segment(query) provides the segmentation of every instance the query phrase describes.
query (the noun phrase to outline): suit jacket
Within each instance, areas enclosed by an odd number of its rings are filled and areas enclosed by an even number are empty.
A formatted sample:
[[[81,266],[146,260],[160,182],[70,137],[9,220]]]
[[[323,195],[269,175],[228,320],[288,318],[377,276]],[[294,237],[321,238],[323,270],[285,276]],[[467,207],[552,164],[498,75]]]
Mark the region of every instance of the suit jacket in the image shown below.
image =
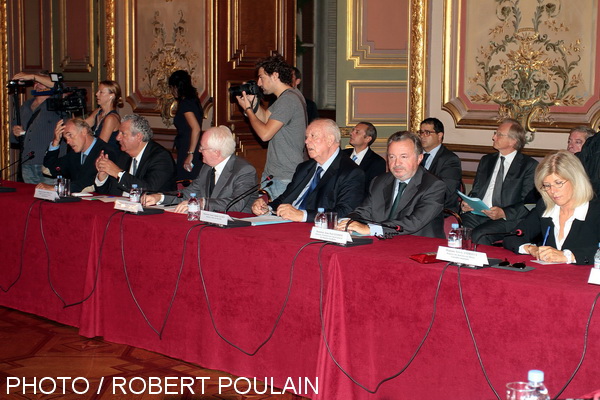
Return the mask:
[[[208,202],[208,211],[215,211],[224,212],[227,206],[233,199],[256,186],[257,182],[257,176],[255,168],[245,160],[234,155],[232,155],[227,162],[213,190]],[[183,200],[189,199],[191,193],[196,193],[198,197],[206,197],[209,189],[210,179],[212,179],[212,167],[203,163],[197,178],[186,188],[182,191],[183,195],[183,199],[167,195],[163,204],[175,204],[179,203]],[[252,204],[257,197],[256,190],[254,193],[232,205],[228,211],[236,211],[250,213]]]
[[[96,160],[100,154],[101,150],[105,152],[113,162],[117,162],[117,157],[113,147],[99,139],[97,139],[90,151],[83,164],[81,164],[81,153],[77,153],[73,151],[69,151],[66,155],[59,157],[59,149],[46,152],[43,163],[50,171],[54,178],[58,175],[62,175],[66,178],[71,179],[71,191],[75,193],[80,191],[89,186],[93,186],[97,172],[95,165]]]
[[[341,150],[332,163],[322,176],[316,188],[308,197],[306,202],[307,222],[313,221],[317,213],[317,209],[322,207],[326,211],[337,212],[339,218],[343,218],[351,211],[360,204],[364,196],[364,172],[349,158],[343,155]],[[316,161],[310,159],[298,165],[291,181],[281,195],[269,204],[275,211],[280,204],[292,204],[298,197],[313,176],[317,165]]]
[[[518,152],[505,176],[503,183],[501,197],[501,208],[505,211],[507,221],[514,221],[524,218],[529,212],[525,205],[525,198],[537,198],[537,193],[534,183],[534,175],[538,162],[530,157]],[[485,155],[481,160],[478,166],[472,190],[469,196],[483,199],[491,180],[496,178],[492,175],[500,153],[496,153]]]
[[[385,173],[387,167],[385,159],[373,151],[369,147],[366,153],[359,166],[363,170],[365,174],[365,195],[368,194],[370,184],[373,179],[377,176]],[[342,150],[343,154],[351,157],[353,150],[352,148]]]
[[[570,250],[575,257],[575,264],[594,264],[594,256],[600,241],[600,231],[598,228],[600,225],[600,201],[594,200],[589,203],[589,209],[584,221],[575,219],[572,224],[571,228],[562,246],[562,250]],[[557,248],[554,233],[555,227],[551,218],[547,217],[542,217],[546,208],[544,203],[541,199],[536,206],[523,221],[521,221],[517,227],[523,231],[523,236],[519,237],[515,236],[511,236],[505,237],[503,244],[505,248],[517,253],[520,246],[529,243],[541,245],[546,231],[550,226],[550,231],[545,245]]]
[[[457,191],[459,190],[462,177],[462,170],[460,158],[453,152],[449,150],[443,145],[442,145],[433,159],[430,167],[428,171],[444,182],[447,187],[445,202],[445,207],[455,212],[458,212],[459,204]]]
[[[129,192],[132,184],[137,184],[139,188],[145,191],[162,192],[176,190],[175,171],[175,163],[169,151],[159,144],[150,140],[147,145],[137,169],[135,176],[128,173],[132,161],[131,157],[127,157],[119,162],[117,164],[125,171],[120,180],[111,176],[110,175],[104,184],[96,187],[96,192],[114,195],[120,195],[124,192]]]
[[[399,203],[397,215],[392,218],[388,218],[394,200],[393,196],[396,182],[396,178],[389,172],[374,179],[371,185],[369,194],[360,207],[355,210],[347,216],[357,221],[379,223],[394,226],[399,226],[403,229],[398,233],[402,235],[412,234],[422,236],[440,238],[445,238],[443,226],[443,207],[446,188],[444,183],[420,166],[417,171],[405,188]],[[396,232],[392,228],[383,226],[384,232]]]

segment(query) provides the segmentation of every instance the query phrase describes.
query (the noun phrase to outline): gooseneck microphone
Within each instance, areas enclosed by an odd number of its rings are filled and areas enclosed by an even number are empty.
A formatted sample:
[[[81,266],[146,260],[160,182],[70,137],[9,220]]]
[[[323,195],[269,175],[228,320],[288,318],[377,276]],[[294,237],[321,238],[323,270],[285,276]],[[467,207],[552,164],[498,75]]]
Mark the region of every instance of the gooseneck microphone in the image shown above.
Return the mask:
[[[516,229],[516,230],[508,232],[491,232],[481,235],[481,237],[485,236],[498,235],[502,235],[503,237],[512,236],[522,237],[524,233],[521,229]],[[474,247],[474,251],[477,251],[477,247],[478,243],[475,243]]]
[[[254,186],[250,189],[239,195],[230,201],[227,205],[225,209],[225,213],[227,213],[231,207],[243,199],[249,196],[255,192],[261,189],[261,185],[266,182],[268,183],[262,188],[267,188],[273,184],[272,180],[274,175],[269,175],[262,181],[258,184]]]
[[[35,157],[35,153],[34,151],[30,151],[25,157],[25,158],[20,160],[16,160],[5,167],[1,169],[0,168],[0,173],[4,171],[14,165],[18,163],[24,163],[34,158]]]

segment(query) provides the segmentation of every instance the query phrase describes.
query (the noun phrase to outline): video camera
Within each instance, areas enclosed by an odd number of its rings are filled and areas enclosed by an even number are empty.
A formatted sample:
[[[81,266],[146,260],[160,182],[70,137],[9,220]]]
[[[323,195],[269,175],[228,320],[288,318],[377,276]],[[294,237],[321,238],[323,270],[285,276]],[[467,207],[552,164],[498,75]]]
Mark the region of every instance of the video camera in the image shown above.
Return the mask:
[[[80,111],[82,116],[85,116],[86,112],[86,102],[87,90],[83,88],[68,87],[64,88],[62,82],[64,76],[60,73],[50,73],[50,78],[54,83],[53,92],[54,92],[53,96],[46,101],[48,110],[58,112],[68,112],[72,113],[76,111]]]

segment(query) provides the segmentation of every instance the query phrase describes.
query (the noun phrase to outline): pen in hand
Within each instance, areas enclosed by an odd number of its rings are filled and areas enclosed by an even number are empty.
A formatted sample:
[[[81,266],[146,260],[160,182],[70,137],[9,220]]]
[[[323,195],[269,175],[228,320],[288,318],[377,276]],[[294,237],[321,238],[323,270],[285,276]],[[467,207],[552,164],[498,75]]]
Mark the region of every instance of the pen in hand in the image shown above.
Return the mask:
[[[550,231],[551,227],[549,226],[548,226],[546,231],[544,237],[543,241],[542,246],[546,246],[547,241]]]

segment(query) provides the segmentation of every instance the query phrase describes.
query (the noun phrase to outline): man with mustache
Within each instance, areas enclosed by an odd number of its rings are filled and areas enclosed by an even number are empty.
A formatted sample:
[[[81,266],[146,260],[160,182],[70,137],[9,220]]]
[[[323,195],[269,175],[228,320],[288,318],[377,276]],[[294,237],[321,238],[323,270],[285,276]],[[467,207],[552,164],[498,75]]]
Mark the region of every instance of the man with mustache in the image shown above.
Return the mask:
[[[367,235],[380,235],[384,233],[396,233],[402,235],[410,234],[429,237],[444,238],[443,221],[443,209],[446,187],[444,183],[419,165],[423,158],[423,147],[418,136],[409,132],[404,131],[395,133],[388,138],[387,157],[389,172],[378,176],[372,181],[369,193],[361,206],[357,208],[348,215],[349,219],[341,220],[338,224],[337,229],[351,231]]]

